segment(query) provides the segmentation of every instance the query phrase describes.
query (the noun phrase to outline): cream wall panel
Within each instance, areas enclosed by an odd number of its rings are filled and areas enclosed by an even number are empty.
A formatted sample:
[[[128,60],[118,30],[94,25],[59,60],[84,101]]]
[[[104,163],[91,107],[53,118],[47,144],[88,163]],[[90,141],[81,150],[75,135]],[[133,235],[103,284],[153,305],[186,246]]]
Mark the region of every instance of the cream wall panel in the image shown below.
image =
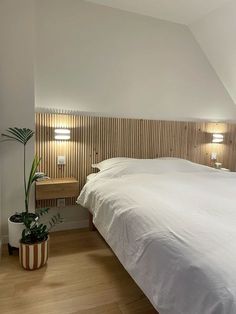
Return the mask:
[[[236,160],[235,156],[236,148],[236,141],[234,135],[236,132],[236,127],[234,124],[195,122],[163,121],[155,120],[98,117],[74,115],[42,113],[36,113],[36,152],[42,159],[40,170],[44,172],[52,178],[71,177],[76,177],[79,181],[79,189],[81,189],[85,183],[87,175],[93,172],[91,165],[108,158],[115,157],[152,158],[169,156],[183,158],[205,165],[212,165],[210,158],[211,152],[218,152],[218,161],[222,162],[223,166],[232,170],[236,170]],[[54,141],[54,129],[59,127],[65,127],[71,130],[71,141]],[[211,141],[213,132],[222,132],[225,137],[224,144],[212,144]],[[58,155],[66,155],[66,166],[58,167],[56,163]],[[75,204],[75,199],[67,199],[67,205]],[[56,201],[50,201],[49,205],[54,206]],[[45,205],[42,201],[39,205]]]

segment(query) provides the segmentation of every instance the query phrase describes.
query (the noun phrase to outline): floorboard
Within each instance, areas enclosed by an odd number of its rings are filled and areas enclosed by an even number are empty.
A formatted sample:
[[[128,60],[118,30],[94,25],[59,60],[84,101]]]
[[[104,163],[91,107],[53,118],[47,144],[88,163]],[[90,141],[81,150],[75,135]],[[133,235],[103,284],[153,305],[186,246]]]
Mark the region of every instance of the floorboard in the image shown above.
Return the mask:
[[[108,246],[97,232],[92,232],[85,230],[76,230],[51,233],[50,240],[50,257],[46,266],[39,270],[35,271],[25,271],[19,265],[18,256],[9,256],[5,247],[0,264],[0,314],[7,314],[100,314],[152,314],[157,313],[143,293],[124,269]]]

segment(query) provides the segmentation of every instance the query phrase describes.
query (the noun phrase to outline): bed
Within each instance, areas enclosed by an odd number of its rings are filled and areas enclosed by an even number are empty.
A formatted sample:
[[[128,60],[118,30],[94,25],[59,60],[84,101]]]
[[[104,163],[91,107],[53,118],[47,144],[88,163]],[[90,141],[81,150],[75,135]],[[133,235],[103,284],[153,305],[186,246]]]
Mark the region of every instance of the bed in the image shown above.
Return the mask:
[[[160,314],[236,314],[236,173],[226,172],[190,162],[186,160],[174,158],[161,158],[149,160],[142,160],[123,158],[113,158],[93,166],[99,168],[99,172],[90,176],[77,201],[81,205],[89,209],[93,215],[93,223],[117,256],[125,268],[140,287]]]

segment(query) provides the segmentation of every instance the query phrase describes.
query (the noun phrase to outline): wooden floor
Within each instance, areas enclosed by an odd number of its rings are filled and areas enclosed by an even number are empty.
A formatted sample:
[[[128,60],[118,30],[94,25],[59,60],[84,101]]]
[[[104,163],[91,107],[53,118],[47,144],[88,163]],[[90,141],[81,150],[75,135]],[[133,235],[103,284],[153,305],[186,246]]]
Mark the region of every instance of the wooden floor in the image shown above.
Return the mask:
[[[20,268],[18,260],[18,256],[8,256],[5,248],[0,264],[0,314],[69,314],[116,314],[121,313],[128,314],[152,314],[157,313],[142,292],[127,273],[109,248],[97,232],[93,232],[85,230],[79,231],[73,231],[59,232],[51,234],[50,247],[50,257],[47,265],[41,269],[36,271],[26,271]]]

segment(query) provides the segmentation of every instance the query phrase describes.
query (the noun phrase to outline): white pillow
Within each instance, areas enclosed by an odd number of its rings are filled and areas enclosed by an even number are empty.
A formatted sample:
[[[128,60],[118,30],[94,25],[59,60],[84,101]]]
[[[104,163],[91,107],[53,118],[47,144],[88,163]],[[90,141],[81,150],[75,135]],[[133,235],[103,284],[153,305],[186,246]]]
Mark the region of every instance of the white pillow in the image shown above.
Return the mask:
[[[96,177],[97,174],[96,173],[92,173],[88,175],[87,178],[87,182],[92,180],[92,179]]]
[[[121,158],[114,158],[102,161],[102,162],[96,165],[100,170],[97,177],[118,177],[123,175],[138,174],[142,173],[151,174],[157,174],[175,172],[204,172],[215,171],[215,169],[209,167],[194,163],[184,159],[167,157],[166,158],[148,159],[143,159]]]
[[[122,163],[127,161],[131,161],[138,160],[138,159],[129,158],[125,157],[114,157],[116,158],[112,158],[104,160],[99,163],[95,164],[92,164],[92,168],[96,168],[100,170],[100,171],[103,170],[107,169],[117,164]]]

